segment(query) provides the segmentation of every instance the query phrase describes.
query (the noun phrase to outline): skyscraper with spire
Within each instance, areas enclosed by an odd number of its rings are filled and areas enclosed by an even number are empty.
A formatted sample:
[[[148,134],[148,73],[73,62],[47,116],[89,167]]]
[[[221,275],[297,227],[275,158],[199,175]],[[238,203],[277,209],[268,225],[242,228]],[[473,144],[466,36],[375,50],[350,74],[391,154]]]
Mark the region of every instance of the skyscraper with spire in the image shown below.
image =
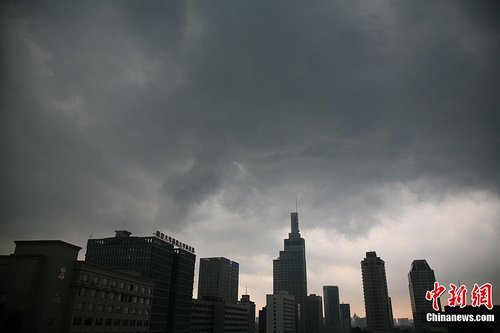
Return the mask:
[[[306,266],[305,241],[301,236],[299,230],[298,212],[291,212],[291,230],[288,239],[284,239],[284,250],[280,252],[279,257],[273,261],[273,294],[282,291],[286,291],[290,295],[294,296],[297,306],[297,333],[303,333],[305,329],[305,303],[307,295],[307,279]]]

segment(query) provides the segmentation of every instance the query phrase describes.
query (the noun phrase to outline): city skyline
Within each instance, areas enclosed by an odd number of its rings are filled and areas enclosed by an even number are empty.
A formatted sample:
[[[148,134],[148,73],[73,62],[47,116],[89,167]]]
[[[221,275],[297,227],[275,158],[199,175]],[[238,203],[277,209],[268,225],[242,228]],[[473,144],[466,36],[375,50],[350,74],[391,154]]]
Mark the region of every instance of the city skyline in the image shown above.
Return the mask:
[[[360,262],[367,251],[375,251],[385,262],[394,317],[411,317],[407,277],[412,261],[425,258],[441,284],[460,283],[471,289],[473,284],[493,283],[493,302],[500,300],[500,264],[495,256],[500,252],[500,194],[498,114],[500,77],[499,2],[340,2],[308,4],[247,1],[214,5],[191,2],[152,3],[92,1],[83,3],[3,1],[0,5],[1,76],[0,163],[0,253],[13,253],[14,240],[59,239],[84,248],[88,238],[106,238],[116,230],[128,230],[135,235],[150,236],[158,229],[195,247],[197,258],[224,256],[240,263],[239,297],[246,286],[258,310],[265,304],[265,295],[272,293],[272,264],[289,230],[289,213],[296,210],[295,196],[301,218],[301,236],[307,241],[307,293],[321,295],[324,285],[339,285],[341,301],[350,304],[351,314],[364,315]],[[200,271],[196,263],[195,290]]]

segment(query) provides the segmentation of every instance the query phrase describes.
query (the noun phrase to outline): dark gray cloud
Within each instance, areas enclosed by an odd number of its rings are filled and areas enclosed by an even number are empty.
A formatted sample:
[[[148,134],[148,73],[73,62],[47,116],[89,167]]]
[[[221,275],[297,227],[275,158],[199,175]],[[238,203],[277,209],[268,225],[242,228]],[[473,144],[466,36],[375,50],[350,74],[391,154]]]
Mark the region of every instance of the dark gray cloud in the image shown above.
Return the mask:
[[[109,235],[112,229],[128,228],[140,235],[161,227],[180,233],[188,227],[202,226],[205,220],[230,219],[235,229],[228,228],[223,236],[216,227],[206,234],[227,238],[250,225],[248,231],[266,241],[261,251],[273,251],[275,244],[261,230],[276,230],[287,226],[287,211],[293,208],[294,195],[298,195],[300,208],[313,219],[302,228],[322,227],[335,229],[349,237],[363,235],[380,222],[380,215],[399,216],[398,188],[408,189],[421,201],[438,202],[441,198],[466,191],[486,191],[498,197],[500,183],[499,124],[500,86],[499,6],[497,2],[320,2],[316,3],[239,1],[218,4],[186,1],[157,3],[96,1],[81,3],[4,1],[1,5],[1,174],[0,241],[4,250],[10,248],[12,240],[27,237],[55,237],[83,243],[82,235]],[[256,245],[236,236],[234,241],[249,253]]]

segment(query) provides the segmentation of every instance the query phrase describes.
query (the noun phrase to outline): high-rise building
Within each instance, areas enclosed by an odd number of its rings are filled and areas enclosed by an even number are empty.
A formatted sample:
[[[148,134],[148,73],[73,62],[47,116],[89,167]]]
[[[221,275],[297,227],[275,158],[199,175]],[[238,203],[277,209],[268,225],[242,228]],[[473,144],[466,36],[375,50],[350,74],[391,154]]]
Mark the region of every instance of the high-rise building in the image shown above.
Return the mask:
[[[323,286],[323,291],[325,314],[325,333],[335,333],[339,331],[341,325],[340,308],[340,303],[339,290],[338,286]]]
[[[417,333],[430,331],[430,326],[426,319],[426,314],[428,313],[435,312],[432,306],[432,302],[427,301],[425,298],[426,291],[434,289],[434,282],[436,282],[434,271],[423,258],[412,262],[410,270],[408,274],[409,289],[411,305],[413,315],[415,331]],[[440,300],[438,298],[438,306],[441,308]]]
[[[390,308],[385,267],[385,263],[381,258],[377,256],[375,251],[365,253],[366,257],[361,262],[362,275],[364,299],[367,323],[367,328],[369,332],[390,332],[393,328],[392,309]]]
[[[255,312],[256,308],[254,302],[250,300],[250,295],[246,294],[241,296],[241,298],[238,304],[243,306],[248,309],[247,310],[248,324],[247,329],[247,333],[255,333]]]
[[[297,328],[296,323],[296,308],[295,297],[289,294],[285,291],[279,291],[275,293],[266,295],[266,333],[295,333]]]
[[[280,291],[285,291],[290,295],[295,297],[297,309],[297,332],[303,333],[305,329],[305,302],[307,294],[307,278],[306,265],[305,240],[300,236],[299,227],[298,213],[294,211],[291,215],[291,231],[287,239],[284,240],[284,250],[280,252],[279,257],[273,261],[273,293],[275,294]]]
[[[220,257],[216,257],[214,258],[201,258],[200,261],[199,280],[198,285],[198,299],[208,296],[219,297],[226,303],[237,304],[238,298],[238,288],[239,264],[226,258]]]
[[[153,236],[145,237],[132,237],[130,232],[124,230],[116,231],[115,237],[99,239],[88,239],[85,261],[98,264],[113,269],[137,271],[141,276],[152,279],[155,285],[151,310],[150,332],[154,333],[173,332],[189,332],[189,325],[194,277],[195,257],[194,248],[158,231]]]
[[[315,294],[311,294],[306,297],[305,310],[305,331],[308,333],[323,333],[323,311],[322,300],[321,296]]]
[[[340,313],[341,325],[342,329],[341,332],[346,333],[350,333],[351,331],[351,327],[350,308],[350,304],[349,304],[344,303],[340,304]]]

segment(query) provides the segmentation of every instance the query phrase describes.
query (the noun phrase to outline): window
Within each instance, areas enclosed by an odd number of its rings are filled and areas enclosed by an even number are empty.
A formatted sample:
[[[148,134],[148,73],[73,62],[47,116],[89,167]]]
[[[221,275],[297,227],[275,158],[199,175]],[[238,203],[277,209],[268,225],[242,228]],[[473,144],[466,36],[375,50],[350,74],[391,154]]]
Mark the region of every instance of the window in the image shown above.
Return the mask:
[[[88,282],[89,278],[88,274],[84,273],[82,275],[82,281],[84,282]]]
[[[82,287],[81,289],[80,287],[79,295],[81,296],[85,296],[86,294],[86,289]]]
[[[113,322],[114,327],[115,326],[119,326],[120,324],[120,319],[119,318],[115,318]]]
[[[74,317],[73,320],[73,325],[75,325],[76,326],[81,325],[82,319],[82,317]]]
[[[80,302],[77,302],[76,305],[76,307],[75,307],[77,311],[82,311],[84,307],[84,303]]]
[[[105,326],[111,326],[112,320],[111,318],[106,318],[105,321]]]
[[[101,281],[101,285],[103,286],[107,286],[108,284],[108,279],[107,278],[103,278]]]
[[[97,306],[97,310],[98,312],[102,312],[104,311],[104,307],[103,304],[98,304]]]
[[[86,318],[85,321],[84,325],[87,326],[91,326],[93,321],[93,318]]]
[[[87,305],[87,311],[89,312],[93,312],[94,310],[94,304],[90,303]]]
[[[103,318],[96,318],[95,322],[95,326],[102,326],[103,322]]]
[[[128,319],[123,319],[122,322],[122,326],[128,326]]]

